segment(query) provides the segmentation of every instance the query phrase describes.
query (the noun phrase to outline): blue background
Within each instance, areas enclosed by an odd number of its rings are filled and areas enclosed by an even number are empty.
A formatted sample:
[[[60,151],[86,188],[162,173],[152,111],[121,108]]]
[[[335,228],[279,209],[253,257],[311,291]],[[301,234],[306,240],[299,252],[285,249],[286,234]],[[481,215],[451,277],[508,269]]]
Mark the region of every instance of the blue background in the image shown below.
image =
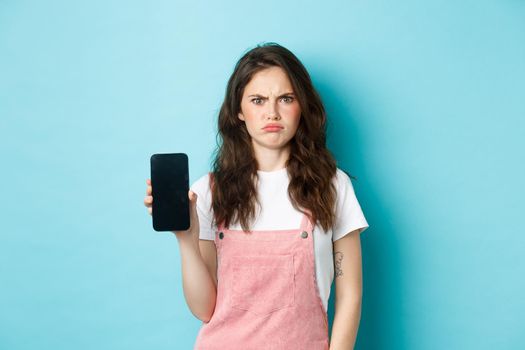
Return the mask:
[[[525,104],[525,2],[516,0],[484,1],[273,1],[258,2],[152,1],[42,1],[0,0],[0,143],[2,199],[0,211],[0,349],[191,349],[200,324],[185,305],[181,283],[180,258],[176,238],[171,234],[154,232],[143,201],[149,170],[149,158],[152,153],[188,152],[192,182],[208,171],[215,142],[216,119],[228,77],[241,54],[262,41],[276,41],[293,51],[305,64],[324,100],[329,116],[329,146],[343,168],[358,178],[352,183],[371,227],[363,234],[364,301],[357,349],[521,349],[525,347],[525,237],[523,228]]]

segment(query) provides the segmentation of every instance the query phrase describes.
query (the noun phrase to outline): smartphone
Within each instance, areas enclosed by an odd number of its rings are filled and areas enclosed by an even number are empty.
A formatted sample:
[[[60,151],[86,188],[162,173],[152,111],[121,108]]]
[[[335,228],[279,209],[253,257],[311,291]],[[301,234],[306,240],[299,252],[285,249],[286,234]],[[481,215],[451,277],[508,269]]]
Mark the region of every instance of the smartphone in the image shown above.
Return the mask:
[[[189,186],[188,156],[184,153],[164,153],[162,154],[153,154],[150,159],[152,195],[153,196],[152,211],[153,227],[155,231],[181,231],[189,229],[190,225],[190,219],[189,200],[188,196]]]

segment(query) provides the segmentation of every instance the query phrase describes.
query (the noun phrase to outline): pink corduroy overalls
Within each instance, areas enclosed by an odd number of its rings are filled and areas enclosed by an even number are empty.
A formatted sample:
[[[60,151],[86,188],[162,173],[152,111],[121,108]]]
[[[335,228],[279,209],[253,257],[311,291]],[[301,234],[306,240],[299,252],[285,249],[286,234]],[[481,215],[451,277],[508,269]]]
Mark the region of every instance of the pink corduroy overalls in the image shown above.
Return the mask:
[[[317,288],[315,269],[313,237],[313,225],[305,213],[299,228],[288,230],[251,231],[247,233],[241,230],[232,230],[219,226],[215,236],[218,263],[217,274],[218,281],[216,306],[212,317],[208,323],[203,323],[196,340],[194,350],[254,350],[258,349],[287,350],[299,349],[304,350],[328,350],[328,320]]]

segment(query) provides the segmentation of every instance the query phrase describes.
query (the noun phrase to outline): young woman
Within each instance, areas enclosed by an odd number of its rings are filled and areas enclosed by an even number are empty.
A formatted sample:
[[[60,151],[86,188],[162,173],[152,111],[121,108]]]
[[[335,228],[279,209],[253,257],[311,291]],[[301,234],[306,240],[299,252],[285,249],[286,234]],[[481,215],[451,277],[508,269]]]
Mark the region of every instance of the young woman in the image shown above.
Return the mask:
[[[356,197],[349,177],[337,165],[325,144],[326,118],[324,106],[304,66],[291,51],[275,43],[258,45],[245,53],[237,63],[228,83],[218,120],[219,143],[212,171],[193,183],[189,192],[191,203],[191,228],[187,231],[175,232],[181,251],[184,295],[191,312],[203,322],[194,349],[353,349],[361,315],[362,277],[360,234],[368,225]],[[336,283],[335,315],[330,342],[328,332],[327,305],[334,274]],[[145,203],[151,215],[151,183],[148,178]]]

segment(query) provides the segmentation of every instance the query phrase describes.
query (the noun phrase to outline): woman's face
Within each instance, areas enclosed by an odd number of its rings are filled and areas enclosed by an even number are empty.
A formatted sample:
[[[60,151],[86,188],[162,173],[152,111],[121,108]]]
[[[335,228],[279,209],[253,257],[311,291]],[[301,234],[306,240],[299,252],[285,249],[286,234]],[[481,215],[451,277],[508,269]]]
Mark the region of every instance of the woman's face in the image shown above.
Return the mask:
[[[301,111],[299,103],[295,97],[293,89],[287,75],[283,69],[279,67],[271,67],[256,73],[245,87],[241,102],[241,111],[238,115],[239,119],[244,121],[251,137],[253,146],[258,148],[279,149],[286,147],[288,143],[293,137],[298,127],[301,115]]]

